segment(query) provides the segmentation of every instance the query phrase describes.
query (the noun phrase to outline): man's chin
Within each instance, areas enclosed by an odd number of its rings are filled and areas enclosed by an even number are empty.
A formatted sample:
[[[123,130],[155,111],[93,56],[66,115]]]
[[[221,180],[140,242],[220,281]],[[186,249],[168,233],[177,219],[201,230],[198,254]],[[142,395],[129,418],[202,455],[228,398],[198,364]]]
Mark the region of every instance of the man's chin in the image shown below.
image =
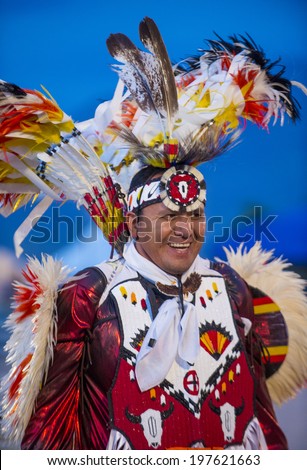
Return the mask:
[[[164,269],[171,274],[176,275],[180,275],[186,272],[191,267],[195,260],[197,255],[193,255],[192,257],[190,253],[185,256],[180,256],[180,260],[175,255],[169,258],[170,263],[169,270]]]
[[[184,265],[177,266],[179,265],[173,265],[167,269],[168,268],[162,270],[166,271],[169,274],[175,276],[180,276],[186,272],[188,270],[192,263],[188,264],[190,265]]]

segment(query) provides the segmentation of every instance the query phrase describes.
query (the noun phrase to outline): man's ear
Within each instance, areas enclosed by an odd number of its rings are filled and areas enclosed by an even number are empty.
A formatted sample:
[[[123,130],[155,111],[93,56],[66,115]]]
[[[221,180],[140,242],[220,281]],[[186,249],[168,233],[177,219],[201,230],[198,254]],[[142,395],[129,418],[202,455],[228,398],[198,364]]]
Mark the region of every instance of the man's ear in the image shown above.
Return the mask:
[[[126,221],[129,231],[130,234],[133,239],[137,239],[137,229],[138,217],[134,212],[130,211],[126,213]]]

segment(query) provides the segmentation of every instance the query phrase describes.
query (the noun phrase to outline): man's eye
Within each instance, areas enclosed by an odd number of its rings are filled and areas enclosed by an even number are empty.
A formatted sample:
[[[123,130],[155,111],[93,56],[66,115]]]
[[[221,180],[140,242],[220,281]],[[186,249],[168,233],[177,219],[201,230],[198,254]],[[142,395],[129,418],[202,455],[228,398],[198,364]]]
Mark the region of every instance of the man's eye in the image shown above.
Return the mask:
[[[162,219],[169,221],[174,219],[176,216],[176,214],[167,214],[163,216]]]

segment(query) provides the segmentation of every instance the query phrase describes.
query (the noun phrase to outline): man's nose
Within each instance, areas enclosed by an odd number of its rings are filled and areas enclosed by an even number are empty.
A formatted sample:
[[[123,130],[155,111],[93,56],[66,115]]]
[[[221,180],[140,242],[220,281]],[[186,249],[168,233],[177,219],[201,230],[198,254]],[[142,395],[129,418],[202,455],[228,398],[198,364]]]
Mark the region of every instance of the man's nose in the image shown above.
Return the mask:
[[[187,239],[191,236],[192,232],[192,225],[190,217],[186,216],[184,216],[177,219],[173,227],[173,231],[176,236],[180,236]]]

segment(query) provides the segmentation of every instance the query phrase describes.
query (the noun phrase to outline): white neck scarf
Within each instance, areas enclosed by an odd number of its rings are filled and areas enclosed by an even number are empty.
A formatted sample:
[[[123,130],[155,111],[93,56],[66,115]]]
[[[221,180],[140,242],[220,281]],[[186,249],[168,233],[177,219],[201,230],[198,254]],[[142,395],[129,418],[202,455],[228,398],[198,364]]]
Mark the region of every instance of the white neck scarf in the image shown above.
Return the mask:
[[[145,337],[142,345],[136,359],[136,378],[141,391],[145,391],[158,385],[164,380],[174,361],[187,366],[194,363],[200,350],[199,337],[199,323],[197,311],[194,305],[184,300],[184,314],[182,315],[179,296],[175,296],[162,304]],[[124,256],[127,266],[137,272],[143,277],[153,283],[160,282],[164,284],[178,286],[178,279],[162,270],[157,266],[138,253],[132,241],[125,246]],[[189,275],[197,270],[200,259],[199,255],[190,268],[182,276],[181,282],[184,282]]]

